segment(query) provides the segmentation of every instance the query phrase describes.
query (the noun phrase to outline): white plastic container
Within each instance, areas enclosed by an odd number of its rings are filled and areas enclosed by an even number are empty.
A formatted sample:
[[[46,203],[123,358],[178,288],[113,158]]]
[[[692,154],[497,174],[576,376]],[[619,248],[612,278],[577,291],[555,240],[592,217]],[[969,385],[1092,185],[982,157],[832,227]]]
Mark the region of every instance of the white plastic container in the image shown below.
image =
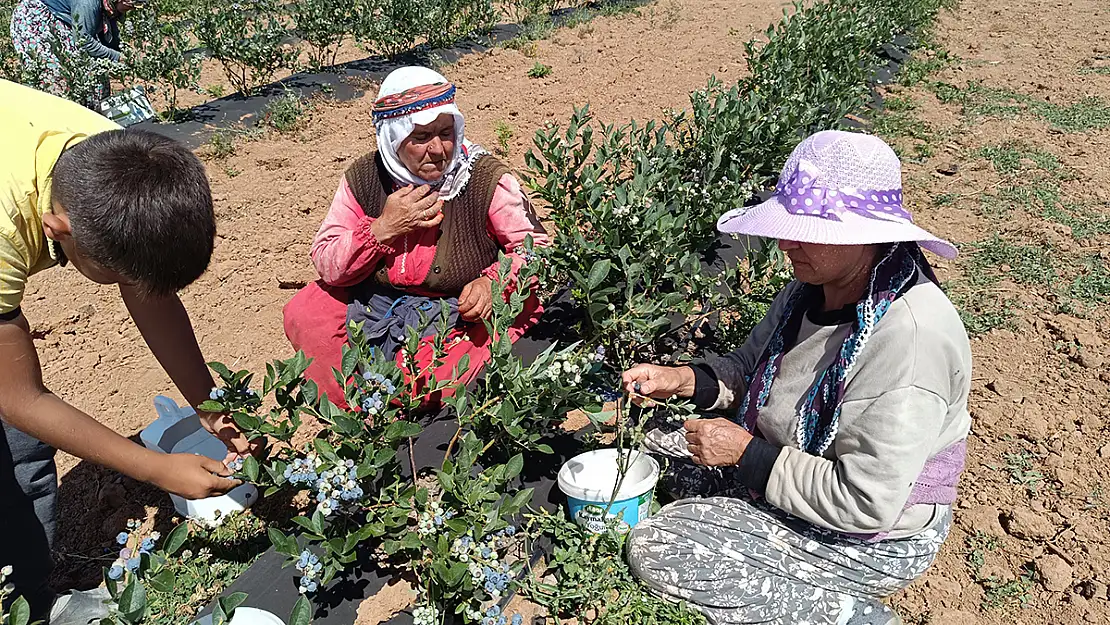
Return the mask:
[[[235,611],[228,625],[286,625],[283,621],[272,613],[259,609],[247,607],[239,607]],[[211,615],[207,615],[195,621],[191,625],[212,625],[213,620]]]
[[[639,521],[650,516],[655,486],[659,477],[659,466],[655,459],[639,451],[625,452],[631,455],[632,461],[619,490],[614,499],[613,492],[619,477],[617,462],[618,450],[610,448],[587,452],[574,457],[562,466],[558,475],[558,484],[562,492],[567,495],[571,517],[580,525],[595,533],[604,531],[608,520],[619,519],[619,529],[626,532]]]
[[[195,411],[190,406],[180,407],[169,397],[159,396],[154,399],[155,408],[159,418],[140,433],[140,437],[146,447],[152,450],[164,453],[185,453],[202,455],[222,462],[227,457],[227,448],[223,442],[203,428]],[[259,498],[257,488],[252,484],[244,483],[224,495],[196,500],[188,500],[170,493],[176,511],[183,516],[211,526],[218,525],[228,513],[241,511],[249,507]]]

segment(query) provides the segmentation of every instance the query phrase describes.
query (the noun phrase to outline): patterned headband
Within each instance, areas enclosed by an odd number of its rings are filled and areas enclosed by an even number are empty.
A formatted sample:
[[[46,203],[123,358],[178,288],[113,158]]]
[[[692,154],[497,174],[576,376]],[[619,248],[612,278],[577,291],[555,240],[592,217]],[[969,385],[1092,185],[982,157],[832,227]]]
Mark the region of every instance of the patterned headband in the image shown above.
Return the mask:
[[[373,108],[373,118],[375,122],[406,116],[419,111],[437,107],[446,104],[454,103],[456,88],[452,83],[435,83],[437,84],[417,86],[396,94],[384,96],[375,101]]]

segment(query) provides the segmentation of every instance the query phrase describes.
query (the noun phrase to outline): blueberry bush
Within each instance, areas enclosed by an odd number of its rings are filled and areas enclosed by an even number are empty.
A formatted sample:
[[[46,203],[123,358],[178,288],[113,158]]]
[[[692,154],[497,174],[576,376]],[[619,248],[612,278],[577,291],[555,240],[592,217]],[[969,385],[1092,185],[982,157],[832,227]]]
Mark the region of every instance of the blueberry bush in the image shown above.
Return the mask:
[[[210,55],[220,63],[232,88],[245,95],[270,82],[278,71],[293,66],[298,51],[286,44],[288,33],[284,20],[284,9],[274,0],[245,0],[229,3],[218,0],[197,0],[190,6],[189,17],[194,25],[194,34]]]
[[[141,8],[129,14],[123,26],[122,49],[125,60],[116,70],[116,77],[124,84],[142,84],[152,91],[163,90],[167,106],[166,116],[171,119],[177,116],[178,93],[183,90],[197,90],[201,67],[201,60],[198,56],[186,54],[190,47],[188,31],[185,23],[165,13],[161,4],[152,4]]]

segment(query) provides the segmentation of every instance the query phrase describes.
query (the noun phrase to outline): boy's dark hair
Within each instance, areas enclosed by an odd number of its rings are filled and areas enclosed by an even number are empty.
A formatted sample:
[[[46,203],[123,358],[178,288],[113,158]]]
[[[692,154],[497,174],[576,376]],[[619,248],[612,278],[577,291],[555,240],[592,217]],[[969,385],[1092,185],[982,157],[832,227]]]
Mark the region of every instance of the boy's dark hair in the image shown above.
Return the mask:
[[[63,152],[53,170],[52,197],[68,215],[74,241],[82,253],[100,265],[138,283],[149,294],[165,295],[177,292],[200,277],[207,268],[213,251],[216,226],[211,193],[204,166],[188,148],[176,141],[152,132],[134,129],[123,129],[96,134]]]

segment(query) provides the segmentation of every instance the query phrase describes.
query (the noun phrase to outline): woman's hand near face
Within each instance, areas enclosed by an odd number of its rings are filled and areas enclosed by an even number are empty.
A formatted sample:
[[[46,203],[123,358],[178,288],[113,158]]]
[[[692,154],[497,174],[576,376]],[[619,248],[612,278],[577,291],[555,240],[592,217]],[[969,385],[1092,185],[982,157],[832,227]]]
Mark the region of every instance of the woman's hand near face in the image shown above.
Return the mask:
[[[685,397],[692,397],[694,393],[695,378],[693,370],[689,367],[666,367],[648,364],[639,364],[622,373],[622,381],[626,391],[633,396],[635,403],[639,404],[642,400],[639,396],[661,399],[667,399],[674,396]]]
[[[684,423],[686,441],[693,460],[696,464],[713,467],[737,465],[753,437],[746,429],[727,419],[715,418],[713,419],[691,419]]]
[[[402,188],[389,195],[383,208],[381,216],[373,222],[371,228],[376,238],[383,243],[416,230],[438,226],[444,217],[442,212],[443,202],[427,185],[414,188],[410,185]]]

